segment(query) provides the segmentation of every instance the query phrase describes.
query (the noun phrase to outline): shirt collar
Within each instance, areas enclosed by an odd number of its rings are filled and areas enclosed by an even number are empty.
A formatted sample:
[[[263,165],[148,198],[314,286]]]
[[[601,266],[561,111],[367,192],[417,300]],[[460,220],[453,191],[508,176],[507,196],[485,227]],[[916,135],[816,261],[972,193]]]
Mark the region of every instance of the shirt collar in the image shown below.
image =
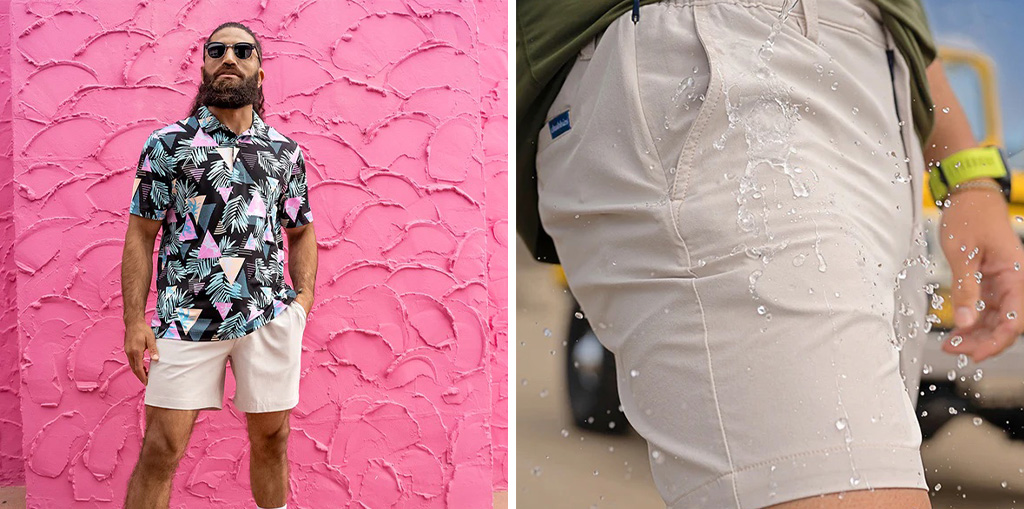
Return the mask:
[[[214,114],[204,105],[199,107],[196,117],[201,128],[206,132],[211,135],[221,128],[229,136],[235,136],[234,132],[229,128],[220,122]],[[252,136],[267,140],[269,140],[269,127],[253,109],[253,116],[251,128],[236,136]]]

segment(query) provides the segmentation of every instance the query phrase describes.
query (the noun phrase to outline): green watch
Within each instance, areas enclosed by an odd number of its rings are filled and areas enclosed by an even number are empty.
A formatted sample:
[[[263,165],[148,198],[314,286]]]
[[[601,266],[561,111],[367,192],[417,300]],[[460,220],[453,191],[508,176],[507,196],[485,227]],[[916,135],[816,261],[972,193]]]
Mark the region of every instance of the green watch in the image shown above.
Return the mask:
[[[962,150],[946,157],[929,169],[929,187],[934,200],[941,208],[951,189],[960,184],[971,180],[983,178],[992,178],[999,184],[1007,201],[1011,201],[1011,180],[1005,155],[998,147],[990,146]]]

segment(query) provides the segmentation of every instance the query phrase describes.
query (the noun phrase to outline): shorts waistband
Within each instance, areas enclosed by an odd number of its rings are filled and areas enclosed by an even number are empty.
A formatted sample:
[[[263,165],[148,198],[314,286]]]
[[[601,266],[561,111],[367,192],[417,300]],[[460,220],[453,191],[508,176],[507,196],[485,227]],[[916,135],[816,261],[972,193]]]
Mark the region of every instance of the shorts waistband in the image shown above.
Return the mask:
[[[812,0],[814,15],[820,23],[858,32],[884,45],[885,38],[880,8],[871,0]],[[664,0],[655,5],[690,6],[724,4],[745,7],[760,7],[781,13],[783,9],[792,6],[789,16],[797,19],[803,24],[806,20],[804,0]],[[641,17],[640,23],[644,23]]]

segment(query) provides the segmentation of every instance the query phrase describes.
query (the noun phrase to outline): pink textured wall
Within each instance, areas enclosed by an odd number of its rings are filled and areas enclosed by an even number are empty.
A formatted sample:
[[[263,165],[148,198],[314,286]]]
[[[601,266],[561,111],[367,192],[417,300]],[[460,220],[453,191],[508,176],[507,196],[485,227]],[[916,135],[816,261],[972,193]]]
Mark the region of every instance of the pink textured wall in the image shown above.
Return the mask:
[[[22,429],[29,507],[118,507],[141,444],[143,388],[124,361],[119,272],[134,167],[147,134],[185,115],[198,81],[202,40],[222,21],[241,20],[263,37],[267,122],[298,141],[306,155],[311,200],[321,249],[317,299],[305,334],[301,402],[293,414],[290,448],[292,496],[289,507],[489,508],[492,490],[507,489],[507,1],[415,0],[262,0],[258,2],[195,0],[15,0],[11,6],[11,68],[13,75],[13,188],[21,358],[21,423],[3,423],[5,456],[8,429]],[[244,416],[228,402],[222,412],[202,412],[173,486],[172,507],[251,507]],[[16,376],[3,377],[3,398],[19,390]]]
[[[11,127],[11,109],[10,30],[0,29],[0,179],[0,486],[24,485],[24,461],[22,457],[22,431],[19,394],[20,380],[17,361],[19,351],[15,259],[13,253],[15,234],[12,207],[14,193]],[[0,27],[10,27],[9,2],[0,1]]]

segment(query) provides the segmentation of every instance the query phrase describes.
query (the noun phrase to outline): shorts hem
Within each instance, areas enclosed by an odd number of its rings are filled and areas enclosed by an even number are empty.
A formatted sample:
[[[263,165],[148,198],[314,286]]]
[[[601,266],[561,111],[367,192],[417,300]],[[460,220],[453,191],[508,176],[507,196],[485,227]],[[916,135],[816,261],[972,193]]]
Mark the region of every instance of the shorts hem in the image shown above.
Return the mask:
[[[147,397],[144,398],[145,405],[168,409],[181,410],[222,410],[223,404],[209,403],[198,402],[194,400],[184,400],[160,397]]]
[[[899,488],[928,490],[919,448],[881,444],[844,448],[837,448],[784,456],[730,472],[678,496],[667,504],[668,509],[700,507],[715,507],[745,509],[755,509],[820,495],[861,490],[888,488]]]
[[[298,399],[282,402],[262,402],[251,404],[234,401],[235,407],[245,413],[261,413],[274,412],[293,409],[298,405]]]

